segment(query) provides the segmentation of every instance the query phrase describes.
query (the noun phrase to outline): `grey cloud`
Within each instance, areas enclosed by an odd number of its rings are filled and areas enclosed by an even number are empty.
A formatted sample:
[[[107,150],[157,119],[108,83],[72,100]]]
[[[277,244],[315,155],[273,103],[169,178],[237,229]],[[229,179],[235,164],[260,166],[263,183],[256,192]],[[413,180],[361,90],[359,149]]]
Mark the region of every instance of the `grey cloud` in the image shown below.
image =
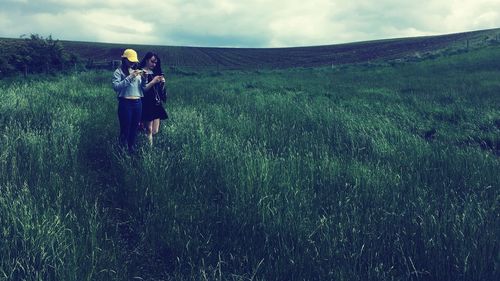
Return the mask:
[[[366,0],[252,0],[197,0],[193,1],[171,0],[160,1],[148,0],[137,1],[103,0],[3,0],[7,2],[0,13],[0,37],[17,37],[22,34],[37,33],[45,36],[51,34],[58,39],[148,44],[212,46],[269,47],[330,44],[408,36],[439,34],[485,28],[500,27],[500,1],[490,0],[463,0],[456,2],[445,0],[422,0],[418,1],[382,0],[378,1]]]

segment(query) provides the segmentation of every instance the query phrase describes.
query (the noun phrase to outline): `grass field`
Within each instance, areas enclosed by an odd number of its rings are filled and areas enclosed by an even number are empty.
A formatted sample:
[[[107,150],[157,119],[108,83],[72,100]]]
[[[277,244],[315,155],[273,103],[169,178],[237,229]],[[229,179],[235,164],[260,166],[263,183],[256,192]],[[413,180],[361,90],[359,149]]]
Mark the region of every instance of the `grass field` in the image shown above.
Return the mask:
[[[164,123],[152,149],[141,139],[142,149],[137,156],[122,154],[117,148],[118,122],[110,72],[89,72],[0,83],[0,212],[0,280],[496,280],[500,275],[499,219],[500,147],[500,47],[489,47],[462,54],[414,63],[404,63],[391,66],[359,65],[320,68],[255,71],[200,72],[188,76],[167,73],[170,96],[168,103],[170,119]]]

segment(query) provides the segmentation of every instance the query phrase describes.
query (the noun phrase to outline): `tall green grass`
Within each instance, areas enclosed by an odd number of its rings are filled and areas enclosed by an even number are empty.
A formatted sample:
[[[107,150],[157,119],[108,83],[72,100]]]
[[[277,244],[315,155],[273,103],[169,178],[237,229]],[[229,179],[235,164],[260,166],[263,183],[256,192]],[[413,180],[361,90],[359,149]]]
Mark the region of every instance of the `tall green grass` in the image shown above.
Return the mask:
[[[168,103],[170,119],[164,122],[152,148],[143,137],[139,155],[123,154],[116,146],[117,131],[116,100],[110,86],[110,73],[81,73],[45,81],[11,83],[0,86],[6,101],[0,105],[0,160],[1,280],[493,280],[499,276],[499,231],[498,208],[500,172],[500,90],[498,49],[491,48],[437,60],[391,66],[356,65],[348,67],[244,72],[200,73],[191,76],[167,75],[171,97]],[[432,128],[436,133],[431,137],[424,137]]]
[[[91,81],[83,81],[75,75],[55,79],[50,78],[46,81],[13,83],[1,86],[2,97],[6,100],[0,107],[1,124],[0,155],[0,204],[1,246],[0,279],[5,280],[95,280],[97,271],[109,269],[112,261],[102,226],[105,222],[100,187],[87,165],[92,161],[84,155],[89,151],[102,145],[88,140],[93,137],[86,131],[93,126],[94,120],[98,115],[93,112],[95,106],[101,104],[92,101],[103,100],[103,94],[108,88],[103,85],[87,88],[83,86]],[[84,78],[95,80],[95,75],[83,74]]]

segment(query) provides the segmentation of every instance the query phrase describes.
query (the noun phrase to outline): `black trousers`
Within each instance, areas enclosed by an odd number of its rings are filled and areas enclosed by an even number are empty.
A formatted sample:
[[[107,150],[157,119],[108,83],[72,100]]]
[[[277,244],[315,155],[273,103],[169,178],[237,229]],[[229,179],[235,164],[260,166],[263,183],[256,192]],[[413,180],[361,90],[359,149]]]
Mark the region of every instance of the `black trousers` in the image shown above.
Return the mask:
[[[141,99],[129,99],[119,98],[118,112],[118,116],[120,125],[120,129],[119,142],[122,147],[127,147],[130,151],[134,151],[135,149],[139,123],[141,119],[142,113],[142,104]]]

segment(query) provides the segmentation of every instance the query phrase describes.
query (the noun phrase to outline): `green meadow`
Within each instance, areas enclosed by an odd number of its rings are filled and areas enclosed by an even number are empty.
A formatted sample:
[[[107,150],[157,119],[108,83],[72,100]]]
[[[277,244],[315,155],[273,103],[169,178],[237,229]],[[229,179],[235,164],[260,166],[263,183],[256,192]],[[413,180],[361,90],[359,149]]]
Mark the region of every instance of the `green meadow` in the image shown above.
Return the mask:
[[[276,70],[181,72],[166,73],[170,96],[167,106],[170,116],[162,125],[153,147],[148,146],[145,136],[140,137],[140,152],[134,156],[124,153],[117,148],[118,125],[116,96],[111,87],[111,71],[77,72],[64,75],[33,77],[0,81],[0,280],[361,280],[497,280],[500,275],[500,218],[500,48],[493,46],[473,51],[416,62],[388,64],[358,64],[320,68],[295,68]]]

